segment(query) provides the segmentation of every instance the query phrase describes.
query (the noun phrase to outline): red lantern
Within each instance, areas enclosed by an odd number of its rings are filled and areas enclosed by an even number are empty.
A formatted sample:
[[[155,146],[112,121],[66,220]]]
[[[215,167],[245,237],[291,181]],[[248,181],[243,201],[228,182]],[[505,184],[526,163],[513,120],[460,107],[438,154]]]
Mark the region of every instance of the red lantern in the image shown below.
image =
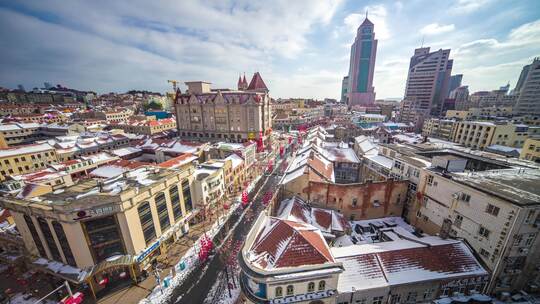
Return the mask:
[[[247,191],[244,190],[242,193],[242,206],[245,207],[249,204],[249,199]]]
[[[279,148],[280,153],[280,157],[282,158],[284,154],[284,148],[281,144],[280,146],[280,150]]]
[[[80,293],[82,292],[77,292],[71,296],[70,296],[63,299],[60,303],[65,304],[78,304],[82,302],[84,298],[84,294]]]
[[[292,137],[288,137],[288,144],[290,145],[292,142]]]
[[[273,170],[273,162],[274,161],[270,160],[269,159],[268,166],[267,170],[270,172],[274,171]]]
[[[106,286],[108,284],[109,280],[107,277],[105,277],[99,281],[98,284],[102,286]]]
[[[225,203],[223,206],[223,207],[225,210],[229,210],[230,206],[229,208],[229,204]]]

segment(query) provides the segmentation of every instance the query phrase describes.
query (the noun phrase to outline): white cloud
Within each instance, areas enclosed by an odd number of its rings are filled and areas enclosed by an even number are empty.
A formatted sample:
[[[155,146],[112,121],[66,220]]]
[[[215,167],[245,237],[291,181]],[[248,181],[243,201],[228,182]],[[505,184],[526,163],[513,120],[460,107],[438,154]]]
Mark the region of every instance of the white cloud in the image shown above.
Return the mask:
[[[469,13],[475,11],[484,7],[488,5],[491,0],[457,0],[455,4],[454,4],[452,8],[453,12],[458,13]]]
[[[386,7],[383,5],[372,5],[364,7],[364,13],[352,13],[345,17],[344,23],[351,33],[355,34],[358,28],[365,18],[365,11],[369,12],[368,13],[368,19],[374,23],[375,38],[382,40],[386,40],[391,37],[386,18],[388,14]]]
[[[526,23],[516,28],[511,30],[507,38],[507,39],[500,41],[494,38],[488,38],[475,40],[461,45],[456,51],[457,55],[473,54],[477,55],[480,53],[486,53],[495,50],[498,52],[502,52],[516,50],[517,48],[530,47],[534,47],[538,49],[540,44],[540,20],[537,21]]]
[[[455,28],[454,24],[442,25],[441,25],[437,23],[432,23],[423,27],[420,31],[421,34],[426,35],[436,35],[453,31]]]
[[[509,81],[511,85],[515,85],[522,67],[526,64],[530,63],[535,55],[540,53],[540,19],[512,29],[505,39],[486,38],[474,40],[463,44],[454,51],[454,71],[457,73],[463,73],[468,84],[471,85],[472,90],[489,90],[495,87],[486,87],[485,83],[503,85]]]

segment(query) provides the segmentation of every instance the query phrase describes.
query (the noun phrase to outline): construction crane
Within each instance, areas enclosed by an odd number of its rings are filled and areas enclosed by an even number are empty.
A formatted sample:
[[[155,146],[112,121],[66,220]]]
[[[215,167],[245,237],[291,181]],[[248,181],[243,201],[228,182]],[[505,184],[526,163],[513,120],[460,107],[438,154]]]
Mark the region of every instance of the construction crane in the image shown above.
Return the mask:
[[[173,91],[176,92],[177,88],[177,83],[181,82],[177,80],[167,80],[168,83],[172,83],[173,87]]]

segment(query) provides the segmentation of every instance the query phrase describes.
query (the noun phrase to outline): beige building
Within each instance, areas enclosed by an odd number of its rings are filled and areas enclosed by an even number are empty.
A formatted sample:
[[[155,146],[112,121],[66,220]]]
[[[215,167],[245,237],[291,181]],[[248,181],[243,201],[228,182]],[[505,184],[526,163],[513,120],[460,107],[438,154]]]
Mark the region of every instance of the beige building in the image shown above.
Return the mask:
[[[9,175],[20,175],[36,171],[44,168],[53,163],[58,162],[58,157],[54,148],[48,144],[37,144],[17,147],[0,150],[0,181],[4,180]]]
[[[73,115],[73,119],[78,120],[85,120],[90,119],[107,121],[105,122],[109,123],[116,123],[125,122],[129,120],[134,113],[130,110],[110,110],[106,111],[92,111],[78,112]]]
[[[176,120],[173,118],[166,118],[168,119],[152,120],[129,121],[125,122],[115,123],[111,125],[113,128],[120,129],[127,133],[139,134],[144,135],[152,135],[166,131],[172,130],[176,130]]]
[[[472,117],[471,116],[470,112],[466,110],[447,110],[445,117],[449,119],[453,119],[454,118],[460,120],[467,120]]]
[[[527,138],[538,131],[538,127],[529,127],[525,125],[516,125],[509,123],[500,123],[484,121],[461,121],[457,123],[453,133],[452,141],[470,148],[482,150],[487,147],[493,145],[498,145],[521,148]]]
[[[447,119],[430,118],[424,121],[424,123],[422,131],[422,135],[430,137],[434,137],[449,140],[452,138],[454,128],[457,123],[455,120]]]
[[[255,73],[251,82],[246,88],[242,87],[238,91],[224,90],[210,90],[210,83],[202,82],[187,82],[188,90],[183,94],[178,93],[175,102],[177,124],[179,135],[184,138],[191,138],[203,140],[218,141],[243,142],[258,139],[262,133],[263,137],[271,132],[271,108],[268,90],[259,73]]]
[[[167,251],[168,245],[186,232],[193,207],[190,191],[190,178],[194,171],[192,163],[187,163],[184,167],[173,170],[151,167],[142,167],[125,173],[120,177],[108,180],[92,179],[82,180],[73,185],[54,191],[45,187],[39,193],[34,190],[28,191],[27,187],[36,188],[29,184],[16,196],[5,196],[1,198],[0,204],[11,212],[28,251],[33,265],[62,279],[78,284],[84,282],[88,284],[94,293],[105,292],[112,281],[133,280],[140,275],[142,271],[150,267],[151,261]]]
[[[16,123],[12,124],[0,124],[0,133],[3,137],[7,145],[11,146],[20,144],[31,143],[44,138],[39,131],[40,125],[36,123]]]
[[[532,137],[525,140],[522,150],[521,149],[520,159],[530,160],[536,162],[540,162],[540,138],[538,137]]]
[[[394,147],[395,158],[392,173],[399,167],[405,168],[399,173],[410,178],[408,201],[404,215],[412,225],[429,234],[438,234],[444,237],[463,238],[478,255],[493,275],[486,290],[488,292],[499,292],[524,289],[533,293],[540,280],[538,250],[540,244],[537,226],[540,219],[540,195],[535,187],[540,181],[540,173],[538,169],[510,168],[507,163],[453,150],[428,150],[412,152],[401,147]],[[386,153],[390,154],[392,145],[388,145]]]
[[[226,187],[225,180],[226,173],[225,168],[226,162],[208,162],[198,166],[193,174],[192,192],[194,204],[200,213],[200,218],[205,219],[207,216],[215,214],[216,211],[222,210],[222,204],[224,203],[225,187]]]

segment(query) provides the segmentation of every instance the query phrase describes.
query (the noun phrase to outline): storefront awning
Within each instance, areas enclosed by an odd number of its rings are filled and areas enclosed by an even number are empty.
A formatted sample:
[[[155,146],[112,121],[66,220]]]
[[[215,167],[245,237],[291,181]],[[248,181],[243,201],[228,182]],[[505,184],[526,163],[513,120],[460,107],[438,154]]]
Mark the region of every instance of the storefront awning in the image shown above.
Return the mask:
[[[65,280],[78,284],[84,281],[89,274],[89,269],[81,269],[68,265],[55,261],[50,261],[46,259],[42,258],[38,258],[32,262],[32,266],[56,276],[60,277]]]
[[[113,268],[125,266],[131,266],[135,261],[134,257],[130,255],[121,255],[111,259],[109,259],[101,262],[93,267],[89,274],[90,277],[101,272],[111,268]]]

